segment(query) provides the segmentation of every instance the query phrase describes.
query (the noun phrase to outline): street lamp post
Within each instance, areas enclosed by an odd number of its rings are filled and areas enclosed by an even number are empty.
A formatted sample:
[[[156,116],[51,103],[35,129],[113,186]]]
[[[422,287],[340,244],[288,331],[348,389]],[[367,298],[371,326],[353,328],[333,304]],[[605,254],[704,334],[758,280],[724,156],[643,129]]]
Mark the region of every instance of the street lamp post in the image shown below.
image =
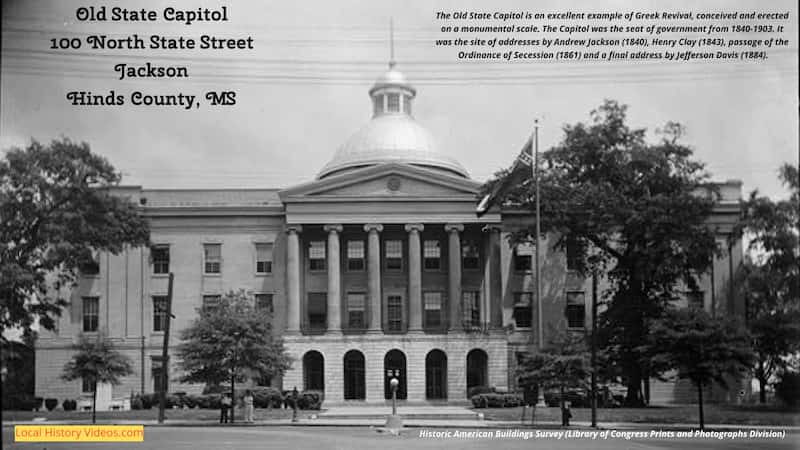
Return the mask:
[[[402,420],[397,414],[397,408],[396,404],[397,396],[397,391],[399,387],[398,372],[400,371],[392,371],[391,375],[392,377],[389,382],[392,395],[392,414],[387,418],[386,427],[391,433],[395,434],[399,433],[399,430],[403,427]]]
[[[399,380],[395,377],[394,377],[390,380],[390,384],[392,392],[392,416],[396,416],[397,412],[396,411],[396,405],[397,391],[399,383]]]

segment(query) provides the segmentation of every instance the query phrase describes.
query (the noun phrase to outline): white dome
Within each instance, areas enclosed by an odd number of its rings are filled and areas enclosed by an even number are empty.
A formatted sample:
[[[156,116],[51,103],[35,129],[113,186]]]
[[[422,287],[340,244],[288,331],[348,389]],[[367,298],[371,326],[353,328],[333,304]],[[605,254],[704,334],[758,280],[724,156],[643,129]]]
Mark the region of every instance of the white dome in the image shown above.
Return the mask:
[[[320,172],[318,179],[344,170],[384,163],[402,163],[437,168],[468,178],[466,170],[454,159],[439,153],[436,143],[431,134],[411,117],[404,114],[388,114],[375,117],[365,126],[353,135],[341,146],[332,159]]]
[[[411,104],[417,92],[403,74],[394,68],[394,63],[390,63],[389,70],[378,77],[369,92],[373,102],[373,119],[347,140],[338,150],[330,162],[323,167],[318,176],[319,179],[350,169],[386,163],[402,163],[439,169],[469,179],[468,173],[455,159],[441,154],[431,134],[414,120],[411,114]]]

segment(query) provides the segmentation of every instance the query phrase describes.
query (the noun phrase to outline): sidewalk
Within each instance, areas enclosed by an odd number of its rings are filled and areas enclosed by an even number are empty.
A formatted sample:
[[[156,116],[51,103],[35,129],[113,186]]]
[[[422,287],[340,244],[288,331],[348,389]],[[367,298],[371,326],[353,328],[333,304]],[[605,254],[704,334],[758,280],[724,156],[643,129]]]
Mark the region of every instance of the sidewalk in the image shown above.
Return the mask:
[[[154,426],[169,427],[250,427],[297,426],[332,427],[370,427],[379,428],[385,425],[386,420],[378,418],[329,418],[319,417],[315,419],[303,419],[293,422],[289,419],[258,421],[254,423],[237,422],[233,424],[220,424],[215,421],[167,420],[162,425],[153,420],[141,421],[131,420],[97,421],[99,425],[109,424]],[[532,427],[529,422],[524,425],[517,421],[497,421],[454,419],[420,419],[408,418],[403,421],[405,427],[412,428],[474,428],[525,429],[562,429],[560,422],[536,422]],[[598,429],[641,430],[693,430],[698,428],[697,424],[686,423],[680,424],[638,423],[630,422],[599,422]],[[705,430],[784,430],[788,432],[800,432],[800,425],[745,425],[723,424],[705,424]],[[88,425],[86,421],[30,421],[4,422],[2,426],[25,425]],[[569,429],[591,429],[589,422],[573,422]]]

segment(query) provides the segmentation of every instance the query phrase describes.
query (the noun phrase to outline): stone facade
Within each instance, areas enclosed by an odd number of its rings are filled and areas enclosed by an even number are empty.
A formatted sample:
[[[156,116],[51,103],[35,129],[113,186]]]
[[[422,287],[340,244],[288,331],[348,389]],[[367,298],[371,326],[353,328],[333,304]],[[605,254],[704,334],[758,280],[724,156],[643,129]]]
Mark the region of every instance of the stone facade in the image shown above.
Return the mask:
[[[82,382],[65,383],[58,378],[81,332],[107,334],[134,363],[134,373],[113,389],[115,398],[135,392],[154,392],[163,339],[153,302],[167,293],[168,271],[174,274],[171,350],[180,342],[180,333],[197,315],[197,309],[216,295],[239,289],[270,296],[274,334],[283,337],[294,364],[284,377],[271,382],[284,389],[323,388],[327,402],[384,402],[388,368],[403,379],[407,401],[466,401],[468,387],[486,385],[513,390],[517,354],[537,348],[549,339],[556,326],[569,326],[581,333],[591,324],[591,283],[569,270],[567,255],[553,248],[557,235],[542,240],[541,305],[532,302],[536,276],[524,249],[509,246],[509,234],[532,223],[531,213],[495,208],[480,216],[474,213],[481,183],[470,179],[459,163],[436,152],[429,135],[410,116],[410,105],[417,92],[393,68],[370,89],[374,107],[374,120],[345,144],[316,180],[283,190],[151,190],[136,186],[116,188],[115,194],[131,198],[151,223],[153,249],[127,249],[119,255],[98,254],[99,272],[82,277],[77,287],[59,293],[71,301],[54,332],[43,332],[36,347],[36,396],[66,398],[82,396]],[[733,270],[741,261],[742,245],[737,241],[701,278],[700,302],[709,312],[742,313],[742,303],[730,289]],[[740,183],[721,183],[722,200],[710,223],[724,243],[738,214]],[[179,384],[177,364],[171,361],[169,391],[199,392],[203,386]]]

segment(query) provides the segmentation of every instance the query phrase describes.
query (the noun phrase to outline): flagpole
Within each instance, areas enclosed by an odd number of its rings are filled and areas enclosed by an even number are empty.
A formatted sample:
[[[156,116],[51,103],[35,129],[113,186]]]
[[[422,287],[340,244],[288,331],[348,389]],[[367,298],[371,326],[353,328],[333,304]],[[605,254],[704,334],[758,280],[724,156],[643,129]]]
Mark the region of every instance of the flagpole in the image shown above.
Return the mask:
[[[537,311],[537,337],[539,350],[542,350],[544,346],[543,337],[543,325],[541,295],[541,285],[540,280],[541,276],[540,263],[540,243],[541,239],[540,204],[539,156],[538,141],[538,132],[539,128],[538,119],[535,119],[534,134],[534,152],[533,175],[535,186],[535,203],[536,201],[535,222],[536,243],[535,250],[535,299]]]

